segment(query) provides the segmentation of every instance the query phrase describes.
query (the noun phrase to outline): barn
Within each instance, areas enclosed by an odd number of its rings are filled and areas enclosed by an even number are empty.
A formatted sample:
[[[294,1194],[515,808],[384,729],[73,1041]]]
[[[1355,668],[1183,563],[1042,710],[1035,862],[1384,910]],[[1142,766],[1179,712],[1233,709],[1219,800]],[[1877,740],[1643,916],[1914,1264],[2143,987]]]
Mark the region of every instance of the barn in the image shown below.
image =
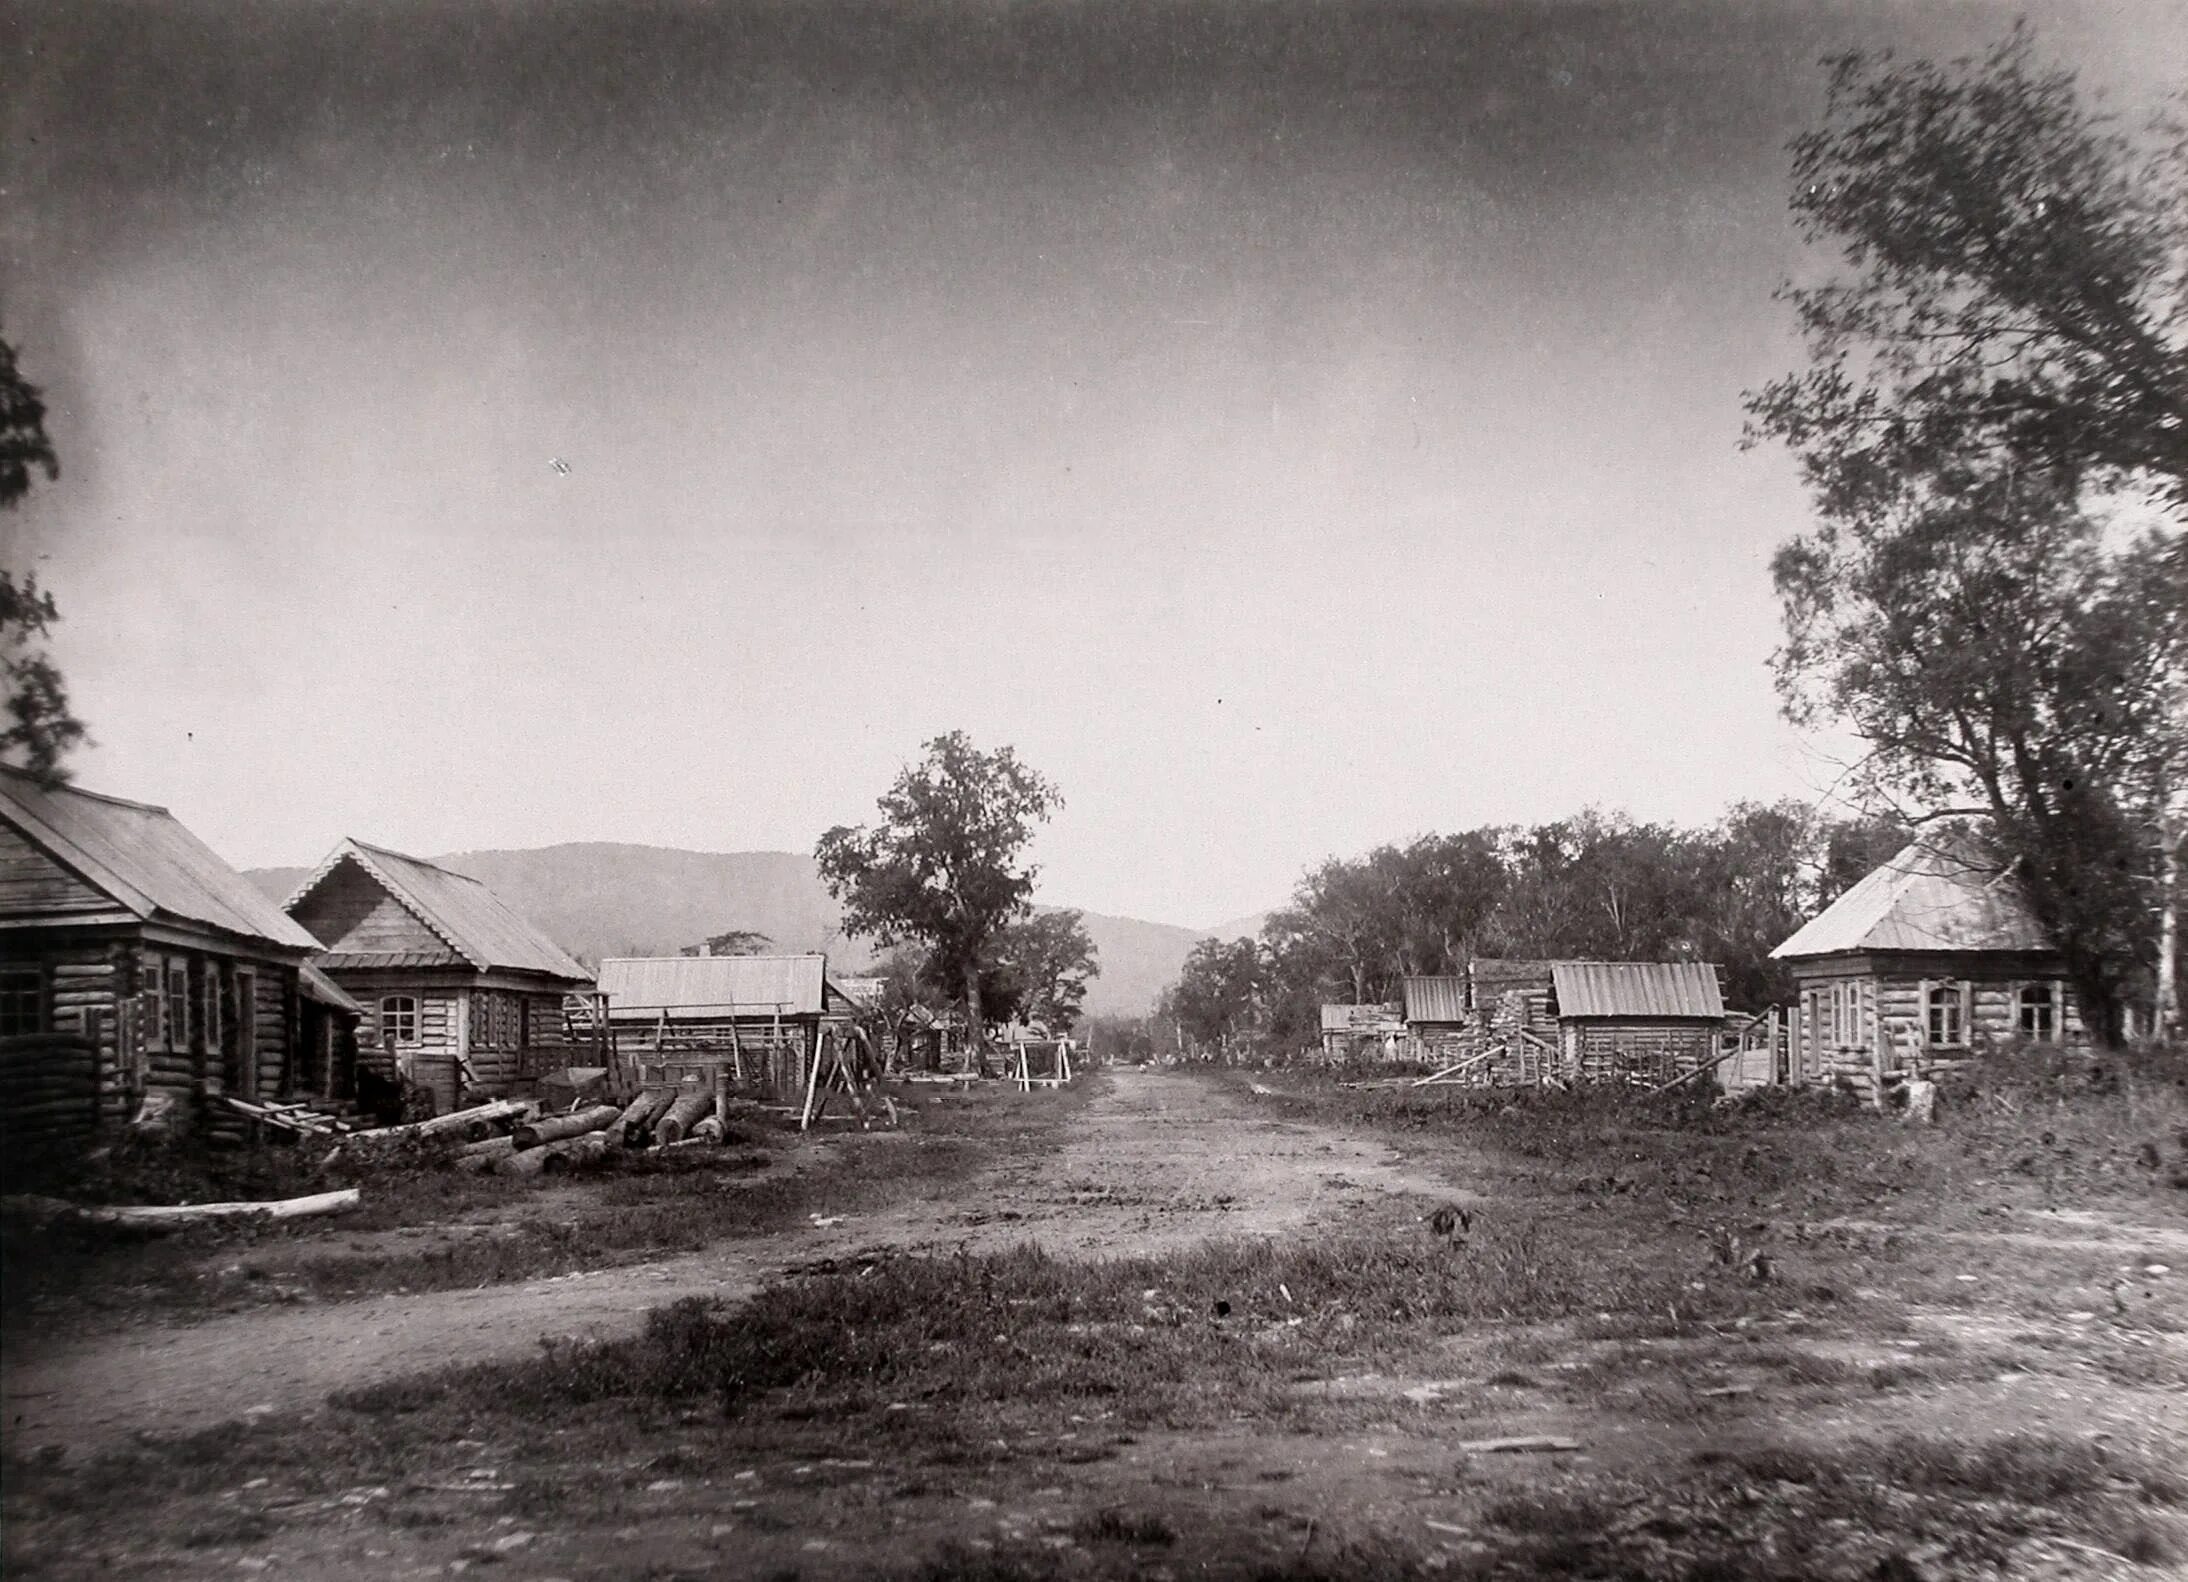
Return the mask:
[[[1914,1076],[1933,1076],[1955,1068],[1984,1047],[2016,1039],[2081,1046],[2087,1039],[2062,958],[2052,946],[2006,865],[1972,827],[1948,827],[1912,842],[1848,890],[1771,953],[1789,966],[1798,986],[1790,1078],[1850,1086],[1873,1100]]]
[[[1561,961],[1551,966],[1561,1064],[1568,1079],[1583,1082],[1621,1081],[1657,1085],[1689,1074],[1714,1061],[1725,1018],[1718,966],[1703,963]]]
[[[737,1086],[768,1091],[789,1103],[801,1098],[809,1066],[825,1034],[842,1031],[857,1015],[858,1005],[828,973],[825,954],[762,956],[689,956],[607,959],[601,964],[599,987],[621,1056],[640,1065],[674,1065],[679,1057],[729,1057]]]
[[[389,849],[345,838],[294,892],[285,910],[325,952],[316,964],[363,1008],[359,1038],[368,1065],[388,1065],[430,1093],[441,1113],[456,1108],[466,1094],[506,1094],[547,1070],[571,1064],[564,1014],[564,995],[592,989],[592,974],[478,880]]]
[[[74,1142],[132,1119],[150,1100],[218,1135],[240,1136],[249,1122],[219,1099],[292,1097],[319,1076],[304,1052],[307,1020],[331,1058],[342,1036],[340,994],[306,971],[317,942],[163,808],[64,786],[49,786],[22,772],[0,767],[0,1071],[0,1117],[8,1150]]]

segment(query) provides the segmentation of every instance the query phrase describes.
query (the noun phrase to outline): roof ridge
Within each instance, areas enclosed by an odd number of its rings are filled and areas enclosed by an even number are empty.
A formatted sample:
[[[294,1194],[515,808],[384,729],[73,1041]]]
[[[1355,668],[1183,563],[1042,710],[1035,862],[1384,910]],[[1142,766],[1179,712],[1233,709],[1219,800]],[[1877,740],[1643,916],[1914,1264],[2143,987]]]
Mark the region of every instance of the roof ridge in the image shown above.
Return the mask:
[[[62,792],[109,804],[170,817],[174,816],[170,808],[88,789],[66,781],[50,784],[43,782],[37,775],[15,766],[0,764],[0,773],[29,782],[38,789],[48,794]]]
[[[363,841],[353,837],[343,837],[349,844],[378,856],[389,857],[475,884],[484,885],[482,881],[471,875],[445,866],[435,861],[391,848]]]

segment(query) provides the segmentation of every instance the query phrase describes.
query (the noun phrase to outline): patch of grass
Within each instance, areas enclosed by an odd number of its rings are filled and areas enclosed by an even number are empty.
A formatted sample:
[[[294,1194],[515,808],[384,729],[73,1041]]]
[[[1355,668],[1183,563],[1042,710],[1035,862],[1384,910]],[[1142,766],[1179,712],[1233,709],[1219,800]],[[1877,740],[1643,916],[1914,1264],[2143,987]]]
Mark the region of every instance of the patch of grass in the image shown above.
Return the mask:
[[[1115,1508],[1106,1508],[1090,1516],[1083,1517],[1073,1525],[1072,1534],[1083,1542],[1096,1543],[1102,1542],[1146,1546],[1169,1546],[1177,1541],[1177,1532],[1163,1516],[1151,1512],[1131,1513]]]
[[[1547,1536],[1597,1533],[1608,1525],[1614,1513],[1608,1505],[1581,1495],[1559,1492],[1517,1494],[1491,1502],[1483,1511],[1483,1520],[1512,1532]]]

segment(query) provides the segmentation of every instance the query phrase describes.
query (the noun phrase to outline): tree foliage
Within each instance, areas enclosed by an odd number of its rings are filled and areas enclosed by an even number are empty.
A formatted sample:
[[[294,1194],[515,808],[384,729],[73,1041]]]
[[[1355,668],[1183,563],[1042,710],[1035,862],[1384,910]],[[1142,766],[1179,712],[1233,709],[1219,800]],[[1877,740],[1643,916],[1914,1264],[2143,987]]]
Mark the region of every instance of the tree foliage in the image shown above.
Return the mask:
[[[51,784],[65,779],[64,758],[85,736],[85,726],[71,711],[63,676],[44,646],[60,613],[50,593],[28,572],[19,580],[11,570],[0,567],[0,685],[5,691],[5,723],[0,725],[0,760],[26,769]],[[29,491],[39,471],[50,480],[58,476],[58,462],[44,427],[45,407],[37,390],[20,375],[13,347],[0,338],[0,509],[14,508]]]
[[[833,827],[819,841],[815,855],[822,879],[843,906],[846,930],[891,945],[913,940],[926,947],[927,971],[957,988],[975,1036],[983,1026],[982,974],[994,972],[1004,929],[1028,914],[1037,871],[1024,857],[1035,830],[1062,802],[1053,786],[1006,747],[984,753],[961,731],[927,741],[922,761],[906,767],[876,805],[882,817],[874,825]]]
[[[1945,467],[1987,455],[2080,481],[2095,475],[2155,477],[2178,504],[2188,496],[2188,140],[2162,124],[2138,142],[2084,104],[2071,73],[2041,69],[2023,27],[1981,59],[1943,65],[1854,51],[1831,59],[1825,123],[1794,140],[1792,214],[1807,240],[1838,248],[1848,272],[1820,286],[1786,288],[1810,347],[1810,367],[1769,384],[1749,401],[1756,432],[1792,446],[1827,518],[1850,518],[1892,502]]]
[[[1768,954],[1807,919],[1905,843],[1906,827],[1886,819],[1841,822],[1822,818],[1800,803],[1737,804],[1715,823],[1695,830],[1649,824],[1593,810],[1531,828],[1483,828],[1379,847],[1357,859],[1330,858],[1305,872],[1288,905],[1271,914],[1258,941],[1200,943],[1164,1003],[1164,1011],[1202,1043],[1251,1030],[1292,1039],[1315,1034],[1320,1003],[1394,1003],[1408,975],[1462,974],[1473,958],[1709,961],[1721,965],[1730,1003],[1755,1010],[1790,997],[1791,978]]]
[[[731,929],[710,937],[698,944],[682,947],[681,954],[688,956],[753,956],[766,954],[772,949],[774,942],[770,935],[753,930]]]
[[[1184,961],[1178,982],[1165,992],[1159,1014],[1178,1023],[1187,1037],[1199,1043],[1213,1044],[1248,1033],[1258,1027],[1264,983],[1262,954],[1252,939],[1224,940],[1206,939],[1197,943]]]
[[[1080,1019],[1089,982],[1099,972],[1098,951],[1084,926],[1082,912],[1070,908],[1035,914],[1005,927],[996,947],[996,965],[1005,984],[1009,1015],[1047,1027],[1053,1033],[1068,1033]]]
[[[1780,550],[1772,566],[1787,631],[1775,665],[1789,715],[1800,723],[1845,722],[1869,745],[1854,782],[1877,806],[1983,814],[2076,978],[2091,1023],[2106,1030],[2150,963],[2166,799],[2187,760],[2176,698],[2188,652],[2188,582],[2179,517],[2188,501],[2188,150],[2177,134],[2137,143],[2084,105],[2071,74],[2039,70],[2024,30],[1982,58],[1944,66],[1857,54],[1833,62],[1826,122],[1794,143],[1794,214],[1809,239],[1837,246],[1846,269],[1828,284],[1788,290],[1809,344],[1810,366],[1750,396],[1751,437],[1781,440],[1797,454],[1819,521]],[[2138,490],[2172,516],[2135,532],[2122,524]]]

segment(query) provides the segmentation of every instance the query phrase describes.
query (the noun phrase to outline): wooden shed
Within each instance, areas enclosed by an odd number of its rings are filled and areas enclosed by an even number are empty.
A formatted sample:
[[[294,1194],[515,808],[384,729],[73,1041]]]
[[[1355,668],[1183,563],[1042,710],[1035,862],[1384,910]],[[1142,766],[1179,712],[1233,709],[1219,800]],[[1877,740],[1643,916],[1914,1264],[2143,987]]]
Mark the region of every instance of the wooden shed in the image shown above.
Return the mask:
[[[787,1103],[802,1097],[810,1063],[828,1032],[839,1032],[855,1018],[860,1007],[829,975],[824,954],[795,955],[614,958],[603,961],[598,981],[618,1048],[626,1061],[670,1065],[680,1056],[730,1057],[737,1086],[769,1092]]]
[[[163,808],[39,781],[0,767],[0,1122],[8,1149],[71,1141],[131,1119],[148,1100],[172,1100],[178,1117],[219,1133],[240,1135],[248,1123],[218,1099],[294,1097],[309,1075],[300,1060],[304,964],[318,943]]]
[[[1621,1081],[1654,1086],[1690,1074],[1714,1060],[1725,1018],[1718,966],[1702,963],[1564,961],[1552,966],[1561,1063],[1568,1079],[1583,1082]]]
[[[1321,1004],[1319,1016],[1322,1054],[1333,1061],[1396,1055],[1410,1032],[1402,1005],[1365,1004]]]
[[[389,849],[345,838],[291,896],[285,909],[325,950],[316,965],[361,1006],[360,1059],[376,1065],[392,1060],[397,1071],[430,1092],[442,1112],[455,1108],[466,1094],[494,1095],[514,1091],[542,1072],[572,1064],[564,1016],[564,995],[592,988],[592,974],[477,879]]]
[[[1980,833],[1968,827],[1948,827],[1913,842],[1860,881],[1771,953],[1791,969],[1798,988],[1790,1080],[1840,1082],[1873,1099],[1909,1077],[1950,1071],[1985,1047],[2015,1039],[2081,1045],[2087,1039],[2063,961],[2034,917],[2017,882]]]

